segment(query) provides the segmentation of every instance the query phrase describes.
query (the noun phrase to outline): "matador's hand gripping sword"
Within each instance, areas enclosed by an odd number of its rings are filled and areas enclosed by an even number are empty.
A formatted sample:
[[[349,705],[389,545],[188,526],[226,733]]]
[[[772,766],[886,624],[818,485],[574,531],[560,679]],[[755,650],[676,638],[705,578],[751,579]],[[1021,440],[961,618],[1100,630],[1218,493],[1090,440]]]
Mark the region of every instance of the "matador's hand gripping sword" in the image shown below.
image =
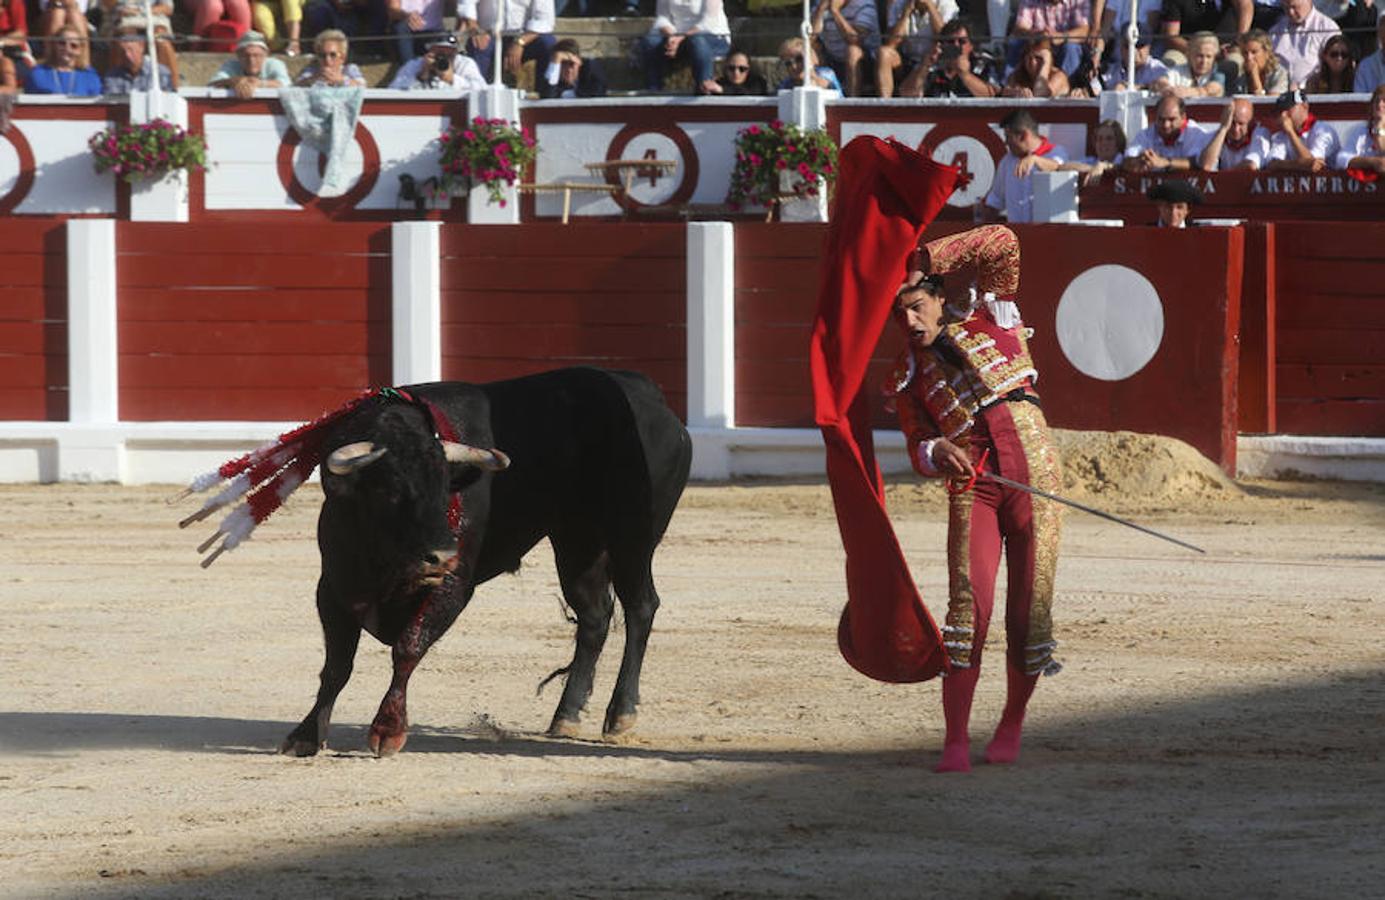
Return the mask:
[[[1054,501],[1170,542],[1205,555],[1205,550],[1194,545],[1098,509],[1083,504],[983,470],[985,454],[976,468],[976,474],[956,488],[950,480],[947,489],[953,493],[960,493],[970,489],[977,478],[985,478],[1000,484]],[[989,453],[989,447],[984,453]]]

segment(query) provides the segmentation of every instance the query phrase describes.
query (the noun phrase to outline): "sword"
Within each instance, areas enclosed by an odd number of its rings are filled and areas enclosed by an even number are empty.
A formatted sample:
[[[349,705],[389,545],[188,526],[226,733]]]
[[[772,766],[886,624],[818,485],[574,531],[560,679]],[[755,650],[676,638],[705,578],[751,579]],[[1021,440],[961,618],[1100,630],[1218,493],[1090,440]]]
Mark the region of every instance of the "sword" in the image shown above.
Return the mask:
[[[1000,484],[1007,486],[1060,503],[1145,533],[1200,553],[1207,553],[1203,549],[1191,544],[1106,512],[1077,502],[992,473],[982,471],[979,475]]]

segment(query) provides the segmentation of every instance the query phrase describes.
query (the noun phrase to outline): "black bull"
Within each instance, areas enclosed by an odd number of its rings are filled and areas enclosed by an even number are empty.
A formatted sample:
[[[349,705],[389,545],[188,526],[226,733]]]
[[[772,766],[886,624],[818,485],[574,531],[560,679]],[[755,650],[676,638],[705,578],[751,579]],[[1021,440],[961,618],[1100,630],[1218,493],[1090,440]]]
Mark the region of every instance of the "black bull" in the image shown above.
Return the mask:
[[[624,655],[602,729],[611,736],[634,726],[643,656],[659,600],[652,576],[652,557],[684,488],[692,458],[690,436],[649,379],[634,373],[574,368],[489,384],[437,383],[406,389],[431,403],[452,422],[461,443],[501,453],[445,454],[424,406],[394,401],[367,404],[333,427],[325,447],[337,450],[321,468],[325,499],[317,526],[322,565],[316,602],[325,637],[326,656],[315,706],[283,742],[281,752],[309,756],[324,748],[334,701],[349,679],[362,629],[392,647],[393,678],[370,728],[369,745],[381,757],[401,750],[407,738],[406,692],[410,676],[430,646],[443,635],[470,600],[477,585],[519,567],[522,557],[545,536],[551,541],[563,593],[576,618],[576,645],[564,690],[549,728],[553,735],[572,735],[592,689],[594,671],[613,613],[612,585],[627,622]],[[453,491],[460,491],[460,532],[449,524],[448,507]]]

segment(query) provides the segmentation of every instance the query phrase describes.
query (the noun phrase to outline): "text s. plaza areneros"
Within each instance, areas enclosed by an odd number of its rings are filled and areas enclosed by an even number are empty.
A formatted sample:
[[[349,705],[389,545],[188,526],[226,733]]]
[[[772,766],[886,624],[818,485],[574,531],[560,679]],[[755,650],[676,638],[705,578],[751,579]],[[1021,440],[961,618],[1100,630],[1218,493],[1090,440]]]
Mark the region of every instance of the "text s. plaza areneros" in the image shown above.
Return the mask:
[[[1219,191],[1217,179],[1206,176],[1193,176],[1188,179],[1208,199],[1220,194],[1228,203],[1243,197],[1266,195],[1323,195],[1372,194],[1378,192],[1378,182],[1362,182],[1343,173],[1323,174],[1295,174],[1257,174],[1246,184],[1230,185],[1223,179]],[[1113,183],[1113,192],[1118,195],[1128,194],[1142,196],[1161,179],[1145,177],[1117,176]]]

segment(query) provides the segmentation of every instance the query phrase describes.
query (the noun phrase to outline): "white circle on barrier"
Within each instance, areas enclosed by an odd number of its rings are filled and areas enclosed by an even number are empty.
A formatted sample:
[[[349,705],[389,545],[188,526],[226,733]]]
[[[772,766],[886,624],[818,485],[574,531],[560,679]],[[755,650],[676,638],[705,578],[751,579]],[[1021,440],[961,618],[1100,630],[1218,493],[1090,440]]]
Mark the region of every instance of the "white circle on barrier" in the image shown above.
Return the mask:
[[[644,132],[633,137],[622,151],[622,157],[627,160],[650,159],[669,160],[679,163],[679,168],[671,173],[654,170],[637,170],[631,176],[630,198],[645,205],[658,205],[668,201],[681,184],[685,165],[682,151],[668,135],[652,132]],[[629,173],[621,172],[618,177],[623,180]]]
[[[0,138],[0,199],[4,198],[17,187],[21,173],[21,161],[18,151],[10,141]]]
[[[947,205],[955,207],[970,207],[988,193],[994,181],[996,170],[996,165],[990,151],[979,139],[966,135],[953,135],[939,142],[933,150],[932,160],[949,165],[957,165],[968,178],[964,186],[958,188],[947,200]]]
[[[1164,311],[1158,294],[1151,282],[1138,272],[1126,266],[1110,264],[1090,268],[1072,280],[1062,294],[1056,313],[1056,330],[1060,348],[1070,363],[1085,375],[1105,381],[1118,381],[1134,375],[1152,359],[1161,344],[1164,330]]]

